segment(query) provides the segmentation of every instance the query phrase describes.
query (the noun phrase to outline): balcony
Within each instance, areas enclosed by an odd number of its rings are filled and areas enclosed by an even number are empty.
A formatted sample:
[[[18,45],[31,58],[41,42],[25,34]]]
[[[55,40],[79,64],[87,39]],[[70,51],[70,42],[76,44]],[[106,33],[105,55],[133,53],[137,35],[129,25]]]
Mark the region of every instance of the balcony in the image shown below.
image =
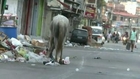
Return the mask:
[[[80,3],[70,0],[64,0],[64,2],[69,3],[80,5]]]

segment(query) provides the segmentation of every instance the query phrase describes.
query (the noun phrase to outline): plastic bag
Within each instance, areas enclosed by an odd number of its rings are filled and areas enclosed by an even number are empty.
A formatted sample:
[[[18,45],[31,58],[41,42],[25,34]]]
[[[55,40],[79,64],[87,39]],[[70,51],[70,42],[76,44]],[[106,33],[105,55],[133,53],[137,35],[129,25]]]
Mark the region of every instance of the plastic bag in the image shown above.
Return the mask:
[[[45,55],[40,55],[36,54],[33,52],[28,52],[28,56],[29,60],[28,62],[34,62],[43,63],[43,61],[47,61],[47,59]]]
[[[70,64],[70,57],[66,57],[64,60],[64,64]]]
[[[23,46],[23,45],[20,41],[15,38],[11,38],[12,44],[12,45],[17,46]]]

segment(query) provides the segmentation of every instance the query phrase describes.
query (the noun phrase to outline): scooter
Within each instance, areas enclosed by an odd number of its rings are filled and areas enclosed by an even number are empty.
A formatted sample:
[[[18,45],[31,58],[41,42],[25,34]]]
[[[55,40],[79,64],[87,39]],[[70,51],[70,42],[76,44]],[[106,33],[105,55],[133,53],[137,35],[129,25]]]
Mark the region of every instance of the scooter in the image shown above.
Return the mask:
[[[125,36],[123,38],[122,36],[122,41],[123,45],[126,45],[128,40]]]

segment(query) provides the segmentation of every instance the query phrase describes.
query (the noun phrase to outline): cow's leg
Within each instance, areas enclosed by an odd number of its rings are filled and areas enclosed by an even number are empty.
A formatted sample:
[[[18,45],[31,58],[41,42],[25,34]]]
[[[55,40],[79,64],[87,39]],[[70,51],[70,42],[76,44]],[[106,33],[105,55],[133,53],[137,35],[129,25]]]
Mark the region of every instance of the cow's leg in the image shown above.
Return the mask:
[[[59,53],[57,49],[56,48],[55,60],[55,62],[58,62],[58,53]]]
[[[62,59],[63,47],[61,49],[59,62],[60,64],[64,64],[64,61],[63,63]]]
[[[56,38],[54,38],[55,51],[55,60],[54,58],[55,62],[59,62],[57,61],[58,59],[58,52],[59,54],[58,45],[58,39]]]
[[[53,51],[55,48],[54,42],[53,42],[51,50],[50,48],[50,53],[49,57],[53,60],[54,60],[53,53]]]
[[[50,40],[49,50],[48,54],[49,58],[54,59],[53,56],[53,51],[55,47],[54,42],[54,38],[52,36]]]
[[[66,39],[65,35],[62,43],[62,46],[60,52],[60,58],[59,62],[60,64],[64,64],[64,61],[62,61],[63,57],[62,59],[63,53],[64,43]]]

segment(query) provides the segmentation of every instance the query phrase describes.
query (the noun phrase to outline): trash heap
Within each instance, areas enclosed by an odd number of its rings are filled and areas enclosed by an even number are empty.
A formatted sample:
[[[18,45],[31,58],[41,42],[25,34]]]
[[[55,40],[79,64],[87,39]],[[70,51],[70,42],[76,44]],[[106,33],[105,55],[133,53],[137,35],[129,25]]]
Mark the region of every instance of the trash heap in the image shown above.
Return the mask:
[[[43,61],[47,61],[46,54],[47,56],[47,50],[46,52],[47,47],[46,49],[47,42],[42,39],[34,39],[27,35],[21,35],[21,34],[16,37],[18,38],[7,38],[7,35],[1,32],[0,33],[0,61],[5,61],[20,62],[30,62],[39,63],[43,63]]]

